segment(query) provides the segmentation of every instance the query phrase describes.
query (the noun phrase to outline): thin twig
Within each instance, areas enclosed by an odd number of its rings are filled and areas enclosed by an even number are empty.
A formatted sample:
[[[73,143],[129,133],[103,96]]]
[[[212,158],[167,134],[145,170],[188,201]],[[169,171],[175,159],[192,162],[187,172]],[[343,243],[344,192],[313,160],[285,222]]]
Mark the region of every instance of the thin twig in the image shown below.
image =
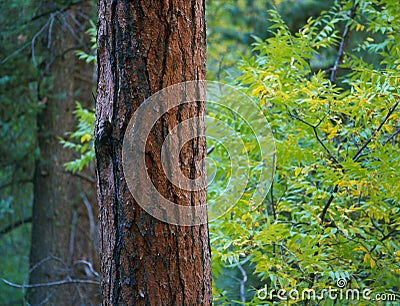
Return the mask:
[[[29,278],[33,271],[40,267],[42,265],[49,261],[54,260],[63,264],[64,264],[61,259],[54,256],[49,256],[45,258],[44,258],[38,262],[33,265],[29,270],[29,271],[24,279],[24,284],[22,287],[22,293],[24,305],[30,305],[30,304],[26,302],[25,298],[26,294],[25,293],[25,289],[27,285],[24,285],[28,282],[27,278]],[[48,295],[47,296],[48,298],[45,298],[45,302],[49,298],[54,294],[57,289],[58,288],[56,288],[52,290],[52,292]]]
[[[94,81],[92,79],[82,76],[79,74],[75,74],[74,76],[75,78],[85,82],[91,85],[95,84],[94,83]]]
[[[51,19],[49,18],[42,28],[34,35],[31,41],[31,48],[32,56],[32,60],[35,66],[37,65],[37,63],[35,57],[35,41],[38,36],[43,32],[50,23]]]
[[[354,162],[358,161],[362,152],[369,144],[377,134],[382,128],[389,118],[394,111],[395,111],[399,104],[399,102],[396,102],[391,108],[388,112],[384,119],[376,130],[372,133],[371,137],[367,140],[357,152],[354,156],[353,159]]]
[[[82,17],[83,19],[91,21],[92,19],[90,17],[83,13],[78,10],[77,12],[76,10],[76,14]]]
[[[217,79],[220,83],[220,78],[222,69],[222,65],[225,55],[226,54],[222,54],[222,56],[221,56],[218,64]]]
[[[394,234],[398,233],[398,230],[394,229],[389,232],[389,233],[382,237],[379,241],[382,242],[389,238]],[[370,250],[367,251],[370,253],[371,253],[375,250],[378,245],[379,244],[375,244]]]
[[[58,258],[53,256],[49,256],[45,258],[44,258],[38,262],[33,265],[30,269],[28,274],[30,274],[40,266],[47,262],[51,260],[54,260],[58,262],[62,262],[61,259]]]
[[[275,220],[277,220],[277,216],[276,211],[274,197],[274,188],[273,190],[274,185],[274,181],[272,179],[271,188],[270,186],[271,200],[271,206],[274,219]]]
[[[385,145],[390,141],[396,137],[400,132],[400,129],[399,129],[393,133],[389,138],[385,140],[384,145]]]
[[[32,46],[32,58],[35,65],[36,65],[34,46],[37,36],[41,34],[49,24],[50,26],[49,33],[51,36],[51,30],[54,20],[54,16],[55,16],[65,11],[66,11],[75,5],[77,5],[83,2],[84,1],[76,1],[78,2],[71,3],[61,8],[55,8],[48,11],[35,16],[25,22],[21,24],[24,25],[32,22],[48,15],[50,15],[49,19],[45,24],[34,36],[31,41],[27,43],[20,48],[16,50],[2,60],[1,59],[0,64],[4,64],[6,62],[11,58],[16,55],[24,49],[30,45]]]
[[[339,168],[343,168],[342,167],[340,163],[332,153],[325,145],[319,136],[318,131],[318,127],[323,121],[326,117],[328,113],[325,114],[319,121],[316,125],[314,125],[308,122],[301,118],[296,114],[293,114],[288,108],[288,112],[289,116],[293,118],[312,128],[315,136],[317,140],[324,149],[328,154],[329,156],[335,163]]]
[[[84,25],[77,20],[73,14],[67,11],[66,14],[71,18],[74,23],[78,28],[80,31],[84,32]]]
[[[52,297],[56,292],[57,290],[57,288],[53,288],[50,292],[46,292],[47,295],[45,299],[42,300],[38,306],[46,305],[46,304]],[[29,303],[28,305],[30,306]]]
[[[84,260],[79,260],[75,262],[74,265],[82,264],[87,266],[90,272],[98,279],[100,279],[100,275],[99,274],[93,267],[92,263],[88,261]],[[86,274],[89,276],[87,272]]]
[[[300,262],[297,256],[283,244],[281,243],[278,244],[280,248],[284,248],[289,254],[293,256],[296,261],[299,268],[301,272],[305,273],[305,272],[302,268],[300,264]]]
[[[22,288],[22,289],[26,288],[30,288],[49,287],[62,285],[69,284],[76,284],[80,283],[89,284],[99,285],[99,282],[97,281],[86,279],[79,279],[63,280],[51,282],[44,283],[40,283],[23,285],[17,284],[10,282],[5,279],[2,279],[3,282],[8,285],[15,288]]]
[[[5,63],[14,56],[21,52],[23,50],[27,47],[31,45],[30,41],[29,43],[28,41],[27,43],[7,56],[2,60],[1,59],[0,64],[4,64]]]
[[[78,172],[74,172],[73,174],[91,183],[96,183],[96,179],[93,177],[84,173],[77,171]]]
[[[18,182],[13,181],[6,183],[0,186],[0,190],[8,187],[14,185],[26,184],[34,182],[31,180],[23,180],[21,181],[16,181]]]
[[[92,95],[93,100],[94,98],[94,102],[96,105],[97,99],[97,98],[93,92],[91,93]]]
[[[10,232],[16,228],[20,226],[25,224],[33,222],[32,221],[32,217],[27,217],[27,218],[17,221],[11,224],[4,228],[5,229],[0,230],[0,235],[2,235],[6,234]]]
[[[80,39],[75,30],[69,23],[67,19],[67,17],[66,13],[62,13],[64,14],[61,14],[61,18],[65,27],[70,33],[75,40],[81,44],[82,44],[82,39]]]
[[[95,240],[95,224],[93,212],[91,204],[88,199],[85,193],[83,192],[82,191],[80,195],[82,199],[87,210],[89,220],[89,224],[90,230],[89,228],[90,233],[90,237],[94,242]]]
[[[350,27],[349,22],[345,27],[339,47],[336,59],[333,67],[332,68],[330,78],[331,83],[335,83],[336,77],[341,59],[342,59],[344,51],[344,47],[348,38],[350,30]],[[356,12],[357,4],[354,4],[350,12],[350,20],[354,19]]]
[[[71,3],[61,8],[56,7],[56,8],[50,10],[32,17],[31,19],[26,21],[27,22],[23,24],[31,23],[31,22],[46,16],[53,13],[58,13],[63,12],[69,9],[74,6],[79,4],[83,2],[84,1],[79,1]]]
[[[77,212],[73,210],[73,214],[71,224],[71,230],[69,243],[69,247],[67,261],[67,266],[71,266],[72,262],[73,255],[74,251],[74,244],[76,231],[77,221]]]
[[[48,42],[47,46],[49,50],[51,48],[52,36],[52,31],[55,18],[54,19],[55,14],[51,14],[50,16],[50,20],[51,20],[49,25],[48,36]]]
[[[321,224],[323,224],[325,219],[325,216],[330,206],[334,199],[336,191],[337,192],[339,188],[339,186],[337,185],[335,185],[333,192],[328,200],[324,206],[324,207],[322,211],[320,216],[321,222]]]
[[[246,272],[240,263],[238,262],[233,258],[233,261],[237,266],[241,273],[243,278],[241,279],[239,279],[240,285],[240,298],[242,303],[244,303],[246,302],[245,297],[245,284],[247,281],[248,277]]]

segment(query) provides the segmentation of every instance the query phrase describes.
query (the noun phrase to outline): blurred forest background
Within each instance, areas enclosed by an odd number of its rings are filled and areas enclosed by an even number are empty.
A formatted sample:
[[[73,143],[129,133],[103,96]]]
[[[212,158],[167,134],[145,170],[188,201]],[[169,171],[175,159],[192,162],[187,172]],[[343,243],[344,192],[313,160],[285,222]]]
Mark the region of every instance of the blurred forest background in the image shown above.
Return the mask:
[[[262,205],[254,207],[251,202],[251,184],[236,206],[227,215],[209,224],[213,261],[213,292],[216,305],[273,304],[274,300],[261,300],[256,292],[266,285],[270,288],[314,288],[318,290],[334,285],[338,279],[345,279],[349,288],[369,288],[375,292],[399,297],[400,271],[399,171],[400,159],[398,134],[400,130],[398,110],[400,66],[400,12],[398,1],[270,0],[206,0],[208,79],[229,83],[247,92],[267,117],[276,141],[277,168],[271,190]],[[78,278],[95,288],[98,280],[96,258],[97,213],[92,144],[94,97],[96,79],[95,34],[96,3],[88,1],[64,1],[14,0],[0,3],[0,132],[2,143],[0,150],[0,280],[0,305],[20,305],[26,302],[29,287],[19,285],[37,283]],[[217,181],[208,191],[212,198],[231,178],[226,152],[210,140],[208,144],[217,163]],[[86,297],[75,283],[73,290],[79,304],[89,304],[99,297],[96,289]],[[51,286],[38,298],[44,303],[54,295],[61,299],[59,286]],[[228,114],[221,114],[222,119],[244,133],[243,124]],[[66,223],[51,224],[53,215],[61,216]],[[257,180],[257,169],[250,169],[252,179]],[[332,305],[336,302],[325,299],[322,305]],[[358,305],[372,305],[370,301],[360,301]],[[258,151],[249,145],[249,155]],[[308,304],[300,298],[292,303]]]

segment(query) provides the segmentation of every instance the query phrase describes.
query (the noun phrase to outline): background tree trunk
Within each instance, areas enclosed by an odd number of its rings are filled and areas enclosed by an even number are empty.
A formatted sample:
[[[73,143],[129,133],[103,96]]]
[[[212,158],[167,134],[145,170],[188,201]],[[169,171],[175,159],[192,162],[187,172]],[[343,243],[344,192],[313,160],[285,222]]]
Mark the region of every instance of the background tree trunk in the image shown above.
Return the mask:
[[[44,11],[53,11],[52,29],[48,29],[41,48],[48,48],[46,58],[41,65],[44,78],[53,77],[52,90],[40,98],[45,107],[38,117],[38,143],[40,150],[40,160],[37,161],[34,180],[34,199],[32,223],[32,241],[30,259],[31,270],[30,277],[30,285],[58,281],[67,281],[72,279],[91,280],[93,284],[84,283],[34,288],[29,290],[28,299],[31,305],[47,304],[58,305],[97,305],[101,300],[100,287],[94,283],[99,280],[95,270],[99,271],[99,261],[95,243],[98,211],[95,198],[95,185],[74,175],[65,169],[64,163],[76,159],[76,153],[69,149],[64,149],[60,143],[59,137],[65,137],[76,128],[76,121],[73,114],[76,99],[86,106],[93,105],[92,90],[93,68],[77,58],[73,50],[84,49],[88,41],[84,34],[89,22],[83,14],[90,15],[94,8],[90,2],[82,2],[63,11],[54,10],[56,4],[49,2],[44,4]],[[94,178],[94,168],[91,174]]]
[[[98,55],[98,82],[95,139],[98,187],[98,199],[100,206],[102,288],[104,305],[212,305],[210,255],[207,225],[185,227],[164,223],[147,214],[135,201],[128,189],[122,166],[122,146],[124,134],[132,114],[146,98],[167,86],[190,80],[205,79],[206,62],[204,1],[200,0],[112,1],[100,0],[99,5]],[[204,102],[195,102],[175,108],[159,120],[147,139],[146,164],[149,175],[160,194],[171,201],[183,205],[196,205],[205,204],[206,194],[205,190],[198,192],[183,191],[172,185],[165,176],[161,164],[161,148],[167,134],[179,123],[191,117],[204,116],[205,110]],[[188,167],[180,169],[190,178],[194,178],[194,174],[205,167],[204,162],[200,165],[195,162],[205,158],[205,137],[199,137],[189,141],[181,152],[180,161]],[[204,120],[197,133],[201,136],[204,131]]]

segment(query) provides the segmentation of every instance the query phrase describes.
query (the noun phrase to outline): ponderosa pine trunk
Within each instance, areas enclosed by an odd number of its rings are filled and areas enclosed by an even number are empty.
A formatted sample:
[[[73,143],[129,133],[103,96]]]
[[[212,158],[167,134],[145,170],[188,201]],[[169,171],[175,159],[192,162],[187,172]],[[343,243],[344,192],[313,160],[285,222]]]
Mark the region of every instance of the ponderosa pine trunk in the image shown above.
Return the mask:
[[[141,103],[153,94],[168,86],[186,81],[205,79],[206,64],[205,17],[204,0],[159,0],[117,1],[99,0],[98,55],[98,80],[95,137],[98,189],[98,200],[100,207],[101,240],[100,244],[103,305],[211,305],[212,294],[211,285],[210,253],[207,224],[192,226],[178,226],[162,222],[145,212],[135,200],[129,190],[124,175],[122,163],[122,150],[124,135],[130,119]],[[169,111],[155,126],[147,139],[146,164],[148,173],[159,193],[173,202],[183,205],[204,205],[206,200],[206,190],[197,192],[177,190],[164,175],[161,164],[161,148],[167,135],[177,124],[191,117],[199,116],[202,121],[197,135],[203,135],[205,106],[204,100],[182,105]],[[205,158],[205,137],[198,137],[189,141],[180,155],[181,164],[188,166],[180,169],[190,178],[205,164],[197,162]]]
[[[40,99],[45,105],[38,117],[38,143],[40,150],[40,157],[36,163],[34,182],[34,199],[32,223],[32,240],[30,258],[31,271],[30,276],[30,285],[34,287],[28,290],[27,297],[30,305],[97,305],[101,299],[99,279],[95,272],[99,271],[98,244],[96,247],[97,233],[97,209],[95,185],[66,170],[64,163],[77,159],[77,153],[70,149],[64,148],[60,143],[60,137],[68,139],[68,135],[78,127],[73,111],[76,99],[85,106],[93,105],[92,91],[93,67],[78,59],[74,51],[88,41],[84,36],[89,22],[81,17],[77,12],[90,15],[94,8],[90,2],[82,2],[63,11],[57,11],[56,3],[50,1],[43,3],[43,11],[52,11],[54,15],[49,14],[42,18],[51,18],[52,28],[46,29],[46,35],[40,37],[36,45],[36,54],[40,51],[46,55],[40,68],[44,78],[54,77],[51,92],[40,92]],[[53,282],[65,282],[64,284],[35,287],[39,284],[45,284]],[[73,283],[74,279],[93,282],[94,283]],[[94,168],[92,173],[88,172],[94,179]]]

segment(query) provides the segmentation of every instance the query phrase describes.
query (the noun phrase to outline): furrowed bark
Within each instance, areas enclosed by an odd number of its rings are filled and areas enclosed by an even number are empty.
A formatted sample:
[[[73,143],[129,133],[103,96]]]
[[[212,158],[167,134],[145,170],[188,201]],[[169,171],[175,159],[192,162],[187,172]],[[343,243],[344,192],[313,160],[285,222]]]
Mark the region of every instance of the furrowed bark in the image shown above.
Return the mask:
[[[190,80],[205,79],[206,61],[204,0],[111,1],[101,0],[99,4],[98,55],[98,81],[95,138],[98,188],[98,201],[100,205],[101,240],[101,260],[103,305],[211,305],[211,287],[210,254],[207,225],[191,226],[176,226],[159,221],[148,214],[138,205],[128,189],[122,166],[122,147],[124,134],[132,114],[146,98],[168,86]],[[204,100],[182,105],[169,111],[158,121],[147,139],[146,160],[149,175],[157,189],[164,197],[180,205],[200,205],[206,202],[206,190],[193,192],[179,189],[168,181],[161,166],[161,147],[167,135],[177,124],[191,117],[204,118],[205,108]],[[181,169],[188,178],[195,178],[200,171],[205,171],[204,159],[206,154],[204,137],[195,137],[204,131],[204,119],[200,125],[192,128],[193,139],[183,146],[180,155]]]

